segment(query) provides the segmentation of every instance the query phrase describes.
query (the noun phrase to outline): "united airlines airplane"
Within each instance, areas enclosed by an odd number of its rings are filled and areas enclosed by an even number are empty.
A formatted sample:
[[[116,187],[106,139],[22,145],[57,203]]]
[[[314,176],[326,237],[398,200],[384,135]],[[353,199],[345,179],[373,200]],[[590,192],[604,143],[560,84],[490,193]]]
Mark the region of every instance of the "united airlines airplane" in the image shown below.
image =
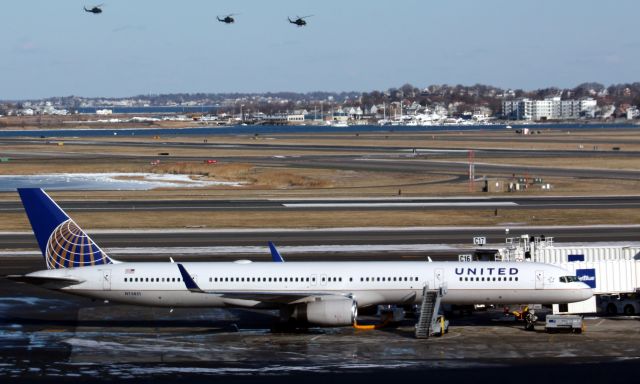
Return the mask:
[[[525,262],[349,262],[253,262],[246,260],[231,262],[120,262],[109,257],[42,189],[18,189],[48,269],[9,278],[76,295],[135,305],[170,307],[234,307],[280,309],[284,319],[293,319],[325,326],[351,325],[356,321],[358,307],[386,304],[415,304],[421,302],[424,286],[447,289],[441,302],[452,304],[511,304],[530,303],[553,304],[582,301],[592,297],[592,290],[567,271],[551,265]]]

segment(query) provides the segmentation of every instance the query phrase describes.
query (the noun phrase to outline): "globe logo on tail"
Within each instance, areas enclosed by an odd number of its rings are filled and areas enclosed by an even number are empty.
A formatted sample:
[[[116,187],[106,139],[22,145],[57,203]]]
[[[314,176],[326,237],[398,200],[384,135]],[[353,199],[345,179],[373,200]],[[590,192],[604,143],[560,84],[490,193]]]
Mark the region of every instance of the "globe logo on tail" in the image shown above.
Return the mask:
[[[80,267],[107,264],[111,264],[112,261],[74,221],[69,219],[57,226],[48,239],[46,250],[46,261],[48,269],[54,269]]]

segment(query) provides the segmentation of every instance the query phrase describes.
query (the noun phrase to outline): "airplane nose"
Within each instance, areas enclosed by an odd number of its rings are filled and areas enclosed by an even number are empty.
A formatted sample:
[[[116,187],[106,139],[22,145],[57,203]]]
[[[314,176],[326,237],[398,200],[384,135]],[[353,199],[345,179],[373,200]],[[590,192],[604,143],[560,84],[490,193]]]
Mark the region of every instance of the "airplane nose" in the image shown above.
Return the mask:
[[[589,299],[593,296],[593,289],[592,289],[587,285],[583,283],[582,282],[583,287],[579,290],[579,294],[581,298],[580,301],[583,301]]]

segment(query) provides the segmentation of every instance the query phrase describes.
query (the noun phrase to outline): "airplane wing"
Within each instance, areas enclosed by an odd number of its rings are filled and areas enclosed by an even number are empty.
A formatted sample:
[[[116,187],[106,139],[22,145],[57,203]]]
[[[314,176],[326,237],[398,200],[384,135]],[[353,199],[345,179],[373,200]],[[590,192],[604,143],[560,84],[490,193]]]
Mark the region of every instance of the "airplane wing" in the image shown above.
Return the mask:
[[[202,293],[218,295],[225,298],[256,301],[273,303],[290,304],[304,302],[313,300],[316,297],[322,297],[335,296],[348,297],[350,294],[344,293],[345,294],[307,291],[294,292],[290,291],[275,291],[271,292],[265,291],[204,291]]]
[[[9,275],[4,278],[23,283],[26,283],[34,285],[42,286],[49,289],[59,289],[67,287],[72,285],[76,285],[84,282],[86,280],[70,277],[50,277],[40,276],[18,275]]]
[[[206,291],[201,289],[186,270],[182,264],[177,264],[185,285],[189,291],[196,293],[200,293],[218,295],[225,298],[285,304],[291,304],[297,302],[309,301],[316,297],[325,297],[332,296],[349,297],[350,293],[334,293],[307,291],[219,291]]]

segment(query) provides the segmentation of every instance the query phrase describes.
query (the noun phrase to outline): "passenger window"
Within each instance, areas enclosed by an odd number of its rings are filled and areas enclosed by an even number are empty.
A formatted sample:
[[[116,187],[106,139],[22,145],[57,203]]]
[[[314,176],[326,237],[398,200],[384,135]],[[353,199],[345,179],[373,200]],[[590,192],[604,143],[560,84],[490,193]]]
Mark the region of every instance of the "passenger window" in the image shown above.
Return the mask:
[[[386,281],[386,278],[384,277],[382,277],[382,281]]]
[[[464,281],[468,281],[468,277],[466,277],[465,276]]]
[[[414,281],[418,281],[418,277],[416,276]]]
[[[180,282],[181,280],[181,278],[178,278],[177,281]]]
[[[515,281],[518,281],[518,277],[515,277]]]
[[[480,278],[478,277],[476,277],[476,281],[479,281]]]
[[[380,277],[377,277],[377,281],[380,281]]]
[[[369,277],[366,277],[366,282],[369,282]]]
[[[459,277],[459,281],[463,281],[463,278],[461,277]]]
[[[314,276],[312,279],[312,282],[316,282],[316,278]]]
[[[306,277],[306,282],[309,282],[309,277]]]
[[[395,282],[396,281],[396,277],[393,277],[393,281]]]
[[[322,282],[326,281],[325,280],[324,276],[323,278],[322,276]]]
[[[349,281],[352,282],[353,280],[352,276],[351,278],[350,276]]]
[[[404,281],[407,281],[407,277],[404,277]]]

